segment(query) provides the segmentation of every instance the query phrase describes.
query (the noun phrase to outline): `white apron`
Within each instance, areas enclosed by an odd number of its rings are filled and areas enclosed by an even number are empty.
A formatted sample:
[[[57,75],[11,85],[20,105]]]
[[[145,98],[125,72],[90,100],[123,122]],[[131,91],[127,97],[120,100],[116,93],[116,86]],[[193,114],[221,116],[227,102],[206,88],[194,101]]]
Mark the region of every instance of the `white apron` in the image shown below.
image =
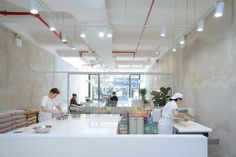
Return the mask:
[[[39,116],[39,122],[40,122],[52,119],[52,113],[51,113],[40,111]]]
[[[165,117],[161,117],[160,121],[159,119],[158,128],[158,133],[161,134],[173,134],[173,121],[170,119]]]

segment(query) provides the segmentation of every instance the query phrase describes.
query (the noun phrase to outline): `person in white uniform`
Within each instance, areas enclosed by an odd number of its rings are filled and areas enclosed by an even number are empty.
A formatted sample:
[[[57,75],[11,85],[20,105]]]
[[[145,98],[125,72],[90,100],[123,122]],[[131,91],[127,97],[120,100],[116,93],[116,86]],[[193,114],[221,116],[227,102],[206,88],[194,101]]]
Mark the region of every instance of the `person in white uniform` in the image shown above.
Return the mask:
[[[172,134],[173,132],[173,119],[176,117],[180,118],[184,118],[184,115],[179,113],[177,109],[177,106],[182,103],[183,95],[180,93],[175,93],[170,99],[170,101],[164,106],[162,110],[161,119],[159,120],[158,127],[158,133],[161,134]]]
[[[43,97],[41,103],[39,115],[39,122],[40,122],[51,119],[53,115],[53,112],[54,106],[57,108],[61,115],[63,115],[63,113],[60,106],[55,100],[55,99],[60,92],[57,88],[52,88],[49,93],[48,95]]]

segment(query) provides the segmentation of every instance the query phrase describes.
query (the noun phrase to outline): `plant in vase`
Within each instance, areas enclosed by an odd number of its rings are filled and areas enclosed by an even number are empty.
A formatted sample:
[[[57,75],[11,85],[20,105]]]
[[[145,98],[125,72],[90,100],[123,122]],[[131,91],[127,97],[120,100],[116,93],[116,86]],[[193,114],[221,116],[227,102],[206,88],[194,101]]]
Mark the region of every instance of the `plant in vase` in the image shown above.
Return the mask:
[[[170,96],[169,92],[171,89],[170,87],[164,88],[166,87],[162,87],[157,91],[153,90],[150,94],[153,96],[152,99],[154,103],[155,108],[156,107],[160,106],[164,106],[167,102],[169,100]]]

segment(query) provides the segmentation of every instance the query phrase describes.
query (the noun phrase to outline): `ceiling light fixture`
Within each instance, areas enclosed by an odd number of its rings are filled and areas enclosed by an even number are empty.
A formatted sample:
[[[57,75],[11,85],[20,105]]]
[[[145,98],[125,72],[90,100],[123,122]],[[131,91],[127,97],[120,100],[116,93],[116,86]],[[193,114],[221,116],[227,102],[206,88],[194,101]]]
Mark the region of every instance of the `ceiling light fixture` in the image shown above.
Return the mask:
[[[61,33],[62,37],[62,41],[63,43],[67,42],[67,34],[64,32]]]
[[[217,2],[215,6],[215,12],[214,16],[217,17],[221,17],[223,15],[224,9],[224,2]]]
[[[100,31],[98,34],[100,38],[103,38],[105,34],[104,33],[103,31]]]
[[[49,23],[49,27],[50,31],[56,31],[56,29],[52,20],[50,20]]]
[[[108,38],[111,38],[112,36],[111,32],[110,34],[109,32],[107,35]]]
[[[75,45],[73,42],[72,46],[72,50],[76,50]]]
[[[181,45],[185,44],[185,36],[183,34],[180,39],[179,44],[181,44]]]
[[[82,30],[80,34],[81,39],[82,38],[86,38],[86,35],[84,30]]]
[[[154,53],[158,55],[160,53],[157,51]]]
[[[37,8],[38,0],[30,0],[30,6],[31,10],[30,8],[30,13],[34,14],[38,14],[39,13]]]
[[[161,29],[160,37],[161,35],[161,37],[165,37],[166,35],[166,26],[162,26]]]
[[[112,30],[109,28],[107,31],[107,36],[108,38],[112,38]]]
[[[199,20],[197,26],[197,31],[200,32],[204,31],[204,20]]]
[[[172,52],[176,52],[176,44],[173,44],[172,48]]]

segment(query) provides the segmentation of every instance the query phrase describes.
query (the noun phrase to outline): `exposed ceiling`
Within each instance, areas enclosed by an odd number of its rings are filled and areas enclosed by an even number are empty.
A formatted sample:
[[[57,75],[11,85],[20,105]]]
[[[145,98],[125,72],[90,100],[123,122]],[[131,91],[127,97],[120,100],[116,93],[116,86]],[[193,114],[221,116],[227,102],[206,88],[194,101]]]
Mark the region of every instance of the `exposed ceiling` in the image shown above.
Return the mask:
[[[184,31],[192,25],[210,8],[215,4],[215,0],[69,0],[39,0],[39,14],[47,21],[52,18],[58,30],[66,32],[70,39],[69,46],[64,44],[37,19],[32,16],[6,16],[0,15],[0,23],[17,33],[21,34],[25,38],[46,49],[55,55],[62,57],[70,57],[82,59],[86,65],[91,65],[94,69],[95,65],[100,65],[99,67],[111,69],[146,70],[152,63],[170,49],[175,39],[181,35]],[[28,0],[0,0],[0,11],[25,12],[29,12],[30,7]],[[113,38],[100,38],[97,33],[102,30],[106,32],[110,28],[113,33]],[[160,37],[161,28],[164,24],[167,30],[166,37]],[[70,46],[72,42],[76,44],[76,51],[72,51]],[[85,40],[79,36],[82,30],[86,35]],[[88,53],[93,50],[96,53]],[[78,53],[82,51],[85,53]]]

